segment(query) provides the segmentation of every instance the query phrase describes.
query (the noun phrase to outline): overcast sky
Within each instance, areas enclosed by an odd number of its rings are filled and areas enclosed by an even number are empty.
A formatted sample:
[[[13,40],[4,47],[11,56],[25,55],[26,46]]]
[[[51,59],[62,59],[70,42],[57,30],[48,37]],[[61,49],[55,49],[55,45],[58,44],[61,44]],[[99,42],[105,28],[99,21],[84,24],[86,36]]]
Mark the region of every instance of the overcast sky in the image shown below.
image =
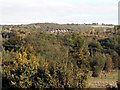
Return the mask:
[[[118,1],[120,0],[0,0],[0,24],[16,24],[35,23],[39,23],[43,22],[56,23],[95,23],[93,22],[102,23],[107,23],[118,24]]]

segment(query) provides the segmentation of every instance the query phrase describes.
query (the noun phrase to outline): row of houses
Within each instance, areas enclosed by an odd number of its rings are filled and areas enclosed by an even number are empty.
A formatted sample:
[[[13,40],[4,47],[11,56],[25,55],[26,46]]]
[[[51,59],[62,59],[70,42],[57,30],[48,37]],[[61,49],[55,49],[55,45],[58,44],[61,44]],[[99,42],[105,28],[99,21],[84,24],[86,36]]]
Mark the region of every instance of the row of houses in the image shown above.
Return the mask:
[[[65,31],[65,29],[61,30],[62,29],[58,29],[54,30],[49,30],[46,32],[53,33],[65,33],[70,31],[66,29]]]

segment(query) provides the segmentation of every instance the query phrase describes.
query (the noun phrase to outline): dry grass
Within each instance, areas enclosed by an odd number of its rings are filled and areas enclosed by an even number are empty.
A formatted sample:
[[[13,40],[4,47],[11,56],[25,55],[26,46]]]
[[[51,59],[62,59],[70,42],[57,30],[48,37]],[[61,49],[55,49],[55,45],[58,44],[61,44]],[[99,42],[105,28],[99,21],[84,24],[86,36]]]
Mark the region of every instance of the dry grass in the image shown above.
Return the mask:
[[[111,71],[111,72],[103,74],[102,72],[100,75],[101,76],[94,78],[96,77],[93,77],[89,76],[87,83],[87,87],[92,88],[104,88],[109,85],[110,86],[117,87],[116,81],[118,81],[118,71]]]

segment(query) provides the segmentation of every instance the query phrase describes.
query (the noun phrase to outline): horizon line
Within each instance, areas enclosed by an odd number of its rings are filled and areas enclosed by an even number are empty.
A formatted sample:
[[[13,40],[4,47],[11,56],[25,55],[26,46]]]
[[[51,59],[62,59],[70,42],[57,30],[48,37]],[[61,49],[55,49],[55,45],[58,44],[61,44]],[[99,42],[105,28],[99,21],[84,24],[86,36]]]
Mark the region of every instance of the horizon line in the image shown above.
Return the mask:
[[[99,25],[105,24],[110,25],[108,24],[117,25],[119,24],[109,23],[101,23],[95,22],[91,23],[73,23],[75,22],[71,23],[63,23],[51,22],[35,22],[31,23],[9,23],[11,24],[7,23],[2,23],[4,24],[0,23],[0,25],[23,25],[32,24],[41,23],[45,23],[43,24],[47,23],[52,24],[50,23],[57,24],[90,24],[93,25],[91,24],[95,23]]]

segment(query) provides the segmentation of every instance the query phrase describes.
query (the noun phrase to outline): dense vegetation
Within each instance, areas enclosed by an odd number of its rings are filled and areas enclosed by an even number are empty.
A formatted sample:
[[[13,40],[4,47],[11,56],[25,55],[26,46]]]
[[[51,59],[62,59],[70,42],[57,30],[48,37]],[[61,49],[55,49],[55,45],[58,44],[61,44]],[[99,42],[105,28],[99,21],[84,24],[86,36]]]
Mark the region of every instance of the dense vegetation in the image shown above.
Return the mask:
[[[115,70],[119,67],[118,63],[120,62],[120,34],[118,25],[114,28],[114,32],[110,32],[113,34],[109,37],[105,38],[89,37],[85,36],[79,32],[70,32],[59,34],[52,34],[44,32],[48,26],[43,25],[46,27],[32,28],[25,28],[17,27],[17,29],[11,30],[7,30],[6,27],[8,26],[4,26],[3,29],[2,33],[3,41],[2,53],[3,53],[2,59],[3,63],[2,62],[3,72],[3,89],[12,88],[66,88],[85,88],[86,86],[86,81],[88,77],[90,71],[92,71],[92,75],[93,77],[97,77],[99,76],[101,71],[105,70],[106,72],[110,72],[111,70]]]

